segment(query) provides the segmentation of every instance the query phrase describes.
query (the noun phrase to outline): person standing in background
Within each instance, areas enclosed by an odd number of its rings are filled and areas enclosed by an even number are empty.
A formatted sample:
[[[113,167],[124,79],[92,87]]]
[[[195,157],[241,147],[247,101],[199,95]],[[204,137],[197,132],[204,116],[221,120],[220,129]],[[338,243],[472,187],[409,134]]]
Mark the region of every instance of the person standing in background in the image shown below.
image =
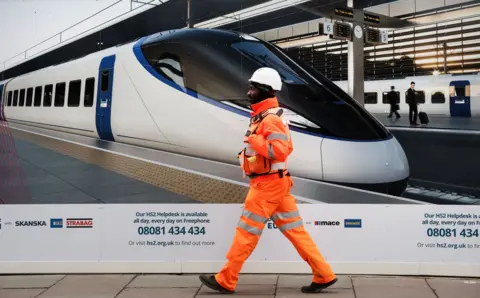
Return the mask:
[[[407,91],[407,96],[406,100],[409,106],[409,120],[411,125],[418,125],[417,121],[418,111],[417,105],[418,105],[416,97],[415,84],[412,80],[410,88]]]

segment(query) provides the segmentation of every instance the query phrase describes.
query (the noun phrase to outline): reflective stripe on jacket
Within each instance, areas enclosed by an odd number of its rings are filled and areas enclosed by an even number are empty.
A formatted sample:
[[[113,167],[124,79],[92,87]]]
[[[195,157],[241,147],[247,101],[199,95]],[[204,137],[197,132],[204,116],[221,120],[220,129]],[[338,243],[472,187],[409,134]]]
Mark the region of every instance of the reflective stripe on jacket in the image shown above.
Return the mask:
[[[251,177],[275,174],[282,170],[287,170],[287,160],[293,149],[293,145],[290,134],[288,123],[283,114],[283,110],[279,106],[277,98],[273,97],[251,106],[253,110],[250,126],[244,138],[246,145],[245,149],[240,152],[239,157],[240,164],[245,175]]]

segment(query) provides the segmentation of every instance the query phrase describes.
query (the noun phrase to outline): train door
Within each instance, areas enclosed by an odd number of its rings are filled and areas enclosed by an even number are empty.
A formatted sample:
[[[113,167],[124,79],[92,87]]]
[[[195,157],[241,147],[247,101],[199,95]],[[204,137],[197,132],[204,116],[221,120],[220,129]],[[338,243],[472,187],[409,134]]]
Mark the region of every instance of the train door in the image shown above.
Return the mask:
[[[465,80],[461,81],[452,81],[450,84],[450,113],[452,117],[471,117],[471,113],[470,82]]]
[[[111,55],[103,58],[100,64],[99,71],[97,91],[96,112],[96,126],[99,137],[103,140],[114,141],[114,139],[111,124],[111,114],[113,87],[113,82],[115,59],[115,55]]]
[[[0,121],[4,121],[5,120],[3,114],[4,116],[4,110],[3,93],[4,85],[0,85]]]

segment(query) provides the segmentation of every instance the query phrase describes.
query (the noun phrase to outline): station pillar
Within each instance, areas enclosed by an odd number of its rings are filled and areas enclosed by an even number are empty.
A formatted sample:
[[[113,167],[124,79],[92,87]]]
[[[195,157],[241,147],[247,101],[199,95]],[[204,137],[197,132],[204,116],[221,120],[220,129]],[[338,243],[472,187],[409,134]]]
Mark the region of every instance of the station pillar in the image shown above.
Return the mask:
[[[348,43],[348,94],[363,106],[364,104],[364,36],[363,27],[358,23],[354,22],[352,41]],[[361,13],[355,12],[355,19],[364,20],[363,9],[360,9]],[[353,5],[356,0],[347,0],[347,6],[351,8],[357,8]]]

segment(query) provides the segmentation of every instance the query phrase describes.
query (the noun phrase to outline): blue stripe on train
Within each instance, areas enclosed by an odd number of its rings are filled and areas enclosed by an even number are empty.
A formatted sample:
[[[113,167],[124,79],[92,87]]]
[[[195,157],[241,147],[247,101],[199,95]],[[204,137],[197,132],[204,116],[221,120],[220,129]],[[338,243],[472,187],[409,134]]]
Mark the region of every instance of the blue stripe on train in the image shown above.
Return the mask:
[[[96,126],[99,137],[103,140],[111,141],[115,141],[113,135],[111,123],[111,113],[114,76],[114,68],[116,57],[114,54],[103,58],[100,64],[97,86],[96,119]]]

